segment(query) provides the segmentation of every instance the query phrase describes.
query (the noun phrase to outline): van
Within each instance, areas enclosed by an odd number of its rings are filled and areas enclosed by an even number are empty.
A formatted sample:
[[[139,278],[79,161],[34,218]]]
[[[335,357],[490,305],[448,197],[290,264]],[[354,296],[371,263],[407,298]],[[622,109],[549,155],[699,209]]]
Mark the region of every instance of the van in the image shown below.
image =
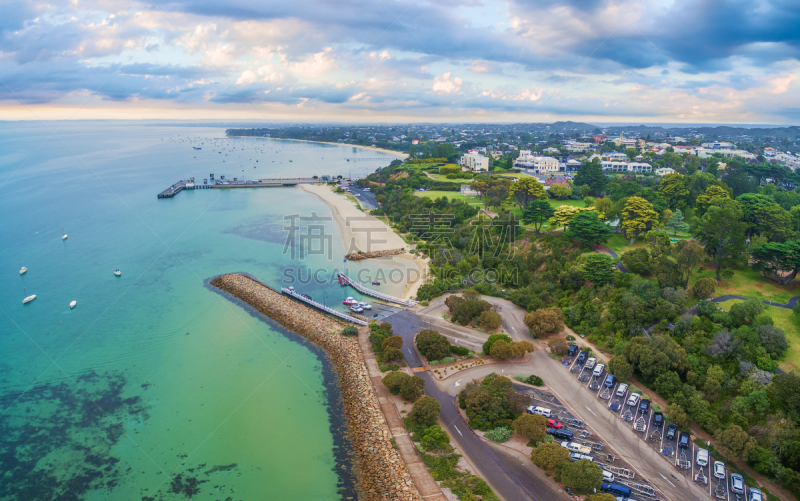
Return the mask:
[[[616,396],[619,397],[624,397],[627,392],[628,388],[628,384],[626,383],[621,383],[618,387],[616,391]]]
[[[632,493],[630,488],[622,485],[610,483],[602,482],[600,489],[601,491],[610,493],[618,496],[622,496],[627,498],[631,497]]]
[[[614,375],[610,374],[606,376],[604,383],[605,386],[612,389],[615,384],[615,379],[616,379]]]
[[[599,364],[594,367],[593,374],[596,378],[597,377],[601,376],[604,371],[605,367],[604,364]]]
[[[551,409],[535,406],[531,406],[526,409],[529,414],[540,415],[549,418],[551,417],[552,413]]]
[[[586,363],[586,367],[587,369],[591,369],[595,367],[597,360],[595,357],[589,357]]]
[[[568,356],[573,356],[577,354],[579,349],[578,345],[574,344],[568,347]]]
[[[696,463],[699,466],[704,467],[708,465],[709,461],[709,450],[700,448],[702,449],[698,449]]]
[[[594,460],[592,456],[587,455],[579,453],[573,452],[574,453],[570,453],[570,460],[574,462],[576,461],[583,460],[587,460],[593,462],[594,462]]]
[[[607,483],[613,482],[615,477],[614,477],[613,473],[603,470],[603,481]]]
[[[632,393],[629,397],[626,404],[632,407],[637,405],[639,401],[640,397],[640,395],[635,393]]]
[[[571,440],[574,438],[574,434],[572,432],[562,429],[547,428],[546,432],[550,435],[557,438],[564,440]]]

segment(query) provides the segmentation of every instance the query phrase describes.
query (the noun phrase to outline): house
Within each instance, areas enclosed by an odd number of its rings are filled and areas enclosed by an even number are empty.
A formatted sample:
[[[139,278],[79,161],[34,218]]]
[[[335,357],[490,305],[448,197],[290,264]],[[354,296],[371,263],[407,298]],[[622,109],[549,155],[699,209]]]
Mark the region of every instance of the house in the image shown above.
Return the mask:
[[[672,174],[676,172],[674,169],[667,167],[663,167],[656,169],[655,174],[655,175],[660,176],[665,176],[669,174]]]
[[[489,167],[489,158],[484,156],[477,152],[471,151],[461,156],[460,165],[467,168],[472,171],[476,172],[483,171],[488,171]]]
[[[573,159],[571,159],[566,162],[565,167],[565,172],[577,172],[580,168],[582,164],[579,160]]]

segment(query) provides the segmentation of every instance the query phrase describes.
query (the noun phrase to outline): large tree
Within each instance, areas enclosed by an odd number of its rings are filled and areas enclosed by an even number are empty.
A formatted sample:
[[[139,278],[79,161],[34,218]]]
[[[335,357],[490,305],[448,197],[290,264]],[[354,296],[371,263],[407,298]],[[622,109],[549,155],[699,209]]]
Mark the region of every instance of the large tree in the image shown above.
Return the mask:
[[[591,162],[583,164],[574,179],[574,185],[579,186],[588,185],[590,188],[590,193],[595,196],[599,196],[605,187],[608,180],[602,169],[600,162],[596,159]]]
[[[783,243],[775,242],[769,242],[751,249],[750,253],[754,262],[753,264],[754,268],[758,269],[764,277],[784,285],[794,280],[800,270],[800,240],[794,240]]]
[[[539,233],[544,223],[551,218],[555,214],[555,210],[547,200],[542,199],[531,201],[523,212],[521,220],[525,224],[532,224],[536,233]]]
[[[653,209],[653,205],[645,199],[637,196],[633,196],[628,199],[621,213],[622,227],[626,233],[626,237],[629,233],[631,235],[631,244],[637,235],[651,229],[652,225],[658,221],[658,213]]]
[[[720,270],[734,265],[740,262],[744,245],[746,224],[741,221],[743,214],[736,201],[726,198],[716,198],[701,219],[694,232],[699,241],[705,246],[705,251],[711,258],[716,271],[716,279],[720,281]]]
[[[583,459],[578,461],[569,463],[562,466],[561,471],[561,481],[568,486],[571,487],[579,493],[585,494],[590,493],[599,488],[603,480],[603,470],[593,462],[588,460]]]
[[[684,217],[682,211],[678,208],[669,218],[665,224],[666,228],[674,231],[674,235],[677,235],[678,231],[689,231],[689,225],[684,222]]]
[[[712,185],[707,187],[705,191],[696,198],[695,203],[696,207],[702,212],[706,211],[713,201],[719,198],[730,198],[730,194],[724,187],[716,185]]]
[[[791,218],[788,211],[784,209],[769,196],[755,193],[746,193],[736,198],[743,213],[742,219],[747,225],[747,236],[762,235],[773,241],[784,241],[793,233],[791,229]]]
[[[584,208],[567,205],[562,205],[555,209],[555,212],[551,219],[551,228],[567,227],[575,216],[582,212],[594,210],[591,208]]]
[[[539,338],[546,337],[561,331],[564,327],[564,318],[563,313],[559,307],[553,307],[549,308],[543,308],[526,314],[523,321],[530,330],[531,334],[534,338]]]
[[[662,199],[666,201],[668,205],[671,209],[679,209],[685,207],[687,196],[690,194],[685,185],[684,176],[677,173],[665,175],[658,188],[658,192]]]
[[[600,221],[596,213],[592,211],[585,211],[576,215],[569,224],[565,234],[569,238],[576,240],[582,244],[589,247],[599,244],[603,244],[610,238],[612,231],[607,224]]]
[[[586,255],[582,269],[584,279],[592,282],[597,285],[604,285],[611,280],[613,273],[613,261],[611,257],[605,254],[596,253]]]
[[[527,208],[528,204],[534,200],[547,198],[543,185],[536,180],[536,178],[530,177],[524,177],[511,185],[509,192],[510,197],[523,209]]]

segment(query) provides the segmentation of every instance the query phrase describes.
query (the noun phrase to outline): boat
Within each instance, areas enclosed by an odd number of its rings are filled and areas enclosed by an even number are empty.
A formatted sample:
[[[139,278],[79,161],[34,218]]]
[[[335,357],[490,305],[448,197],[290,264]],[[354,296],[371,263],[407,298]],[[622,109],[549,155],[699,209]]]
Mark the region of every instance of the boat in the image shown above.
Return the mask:
[[[62,237],[62,240],[66,240],[68,237],[68,235],[64,233]],[[62,228],[62,234],[63,232],[63,226]]]
[[[121,271],[119,269],[115,269],[114,274],[114,275],[118,277],[121,276]]]
[[[371,310],[372,308],[373,307],[369,304],[365,302],[360,302],[357,305],[365,310]]]
[[[78,303],[74,300],[69,303],[69,304],[70,309],[74,309],[77,304]]]
[[[27,272],[27,268],[23,266],[23,267],[20,268],[19,273],[21,275],[25,274]]]
[[[378,281],[372,281],[371,284],[372,285],[378,286],[382,284]]]
[[[25,296],[22,302],[24,304],[28,303],[34,300],[37,297],[34,293],[33,295]],[[27,294],[25,289],[22,290],[24,290],[24,294]]]
[[[295,293],[295,288],[293,286],[289,286],[288,288],[289,292],[294,293]]]
[[[344,305],[356,305],[359,303],[352,297],[347,297],[343,302]]]
[[[199,147],[193,147],[194,150],[200,150],[203,148]]]
[[[364,310],[365,309],[357,305],[353,305],[349,307],[351,311],[357,313],[362,313]]]
[[[344,286],[347,285],[347,281],[340,275],[338,277],[338,281],[340,285]]]

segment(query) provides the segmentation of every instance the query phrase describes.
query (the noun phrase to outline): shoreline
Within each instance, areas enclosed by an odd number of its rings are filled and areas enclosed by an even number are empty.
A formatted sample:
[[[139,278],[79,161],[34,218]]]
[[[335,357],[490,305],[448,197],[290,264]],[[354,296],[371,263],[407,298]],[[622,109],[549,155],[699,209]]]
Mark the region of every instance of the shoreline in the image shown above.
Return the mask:
[[[233,138],[245,138],[268,139],[283,141],[292,141],[305,142],[319,144],[325,144],[339,146],[351,147],[375,151],[384,153],[395,156],[401,159],[405,159],[409,157],[409,154],[393,150],[383,148],[368,146],[348,144],[349,143],[337,143],[320,141],[296,139],[267,137],[263,136],[249,136],[227,135],[226,133],[226,137]]]
[[[345,337],[340,333],[343,325],[330,317],[286,297],[247,275],[239,273],[230,273],[213,278],[209,283],[225,295],[233,296],[284,327],[317,345],[329,356],[338,377],[339,387],[349,428],[348,432],[359,466],[361,494],[367,501],[382,501],[386,499],[409,501],[420,501],[421,497],[402,458],[390,441],[391,434],[367,370],[358,342],[358,337]]]
[[[340,232],[340,236],[345,245],[347,255],[352,251],[371,252],[381,252],[401,249],[403,251],[387,259],[399,258],[410,262],[416,269],[416,279],[412,281],[406,280],[401,298],[408,300],[413,298],[419,289],[427,280],[429,258],[421,258],[412,254],[408,250],[409,244],[390,226],[379,219],[363,212],[348,197],[337,194],[327,185],[311,185],[301,184],[299,189],[316,196],[328,206]],[[379,234],[374,241],[370,240],[370,232],[375,232]],[[410,273],[406,273],[407,278],[411,278]]]

